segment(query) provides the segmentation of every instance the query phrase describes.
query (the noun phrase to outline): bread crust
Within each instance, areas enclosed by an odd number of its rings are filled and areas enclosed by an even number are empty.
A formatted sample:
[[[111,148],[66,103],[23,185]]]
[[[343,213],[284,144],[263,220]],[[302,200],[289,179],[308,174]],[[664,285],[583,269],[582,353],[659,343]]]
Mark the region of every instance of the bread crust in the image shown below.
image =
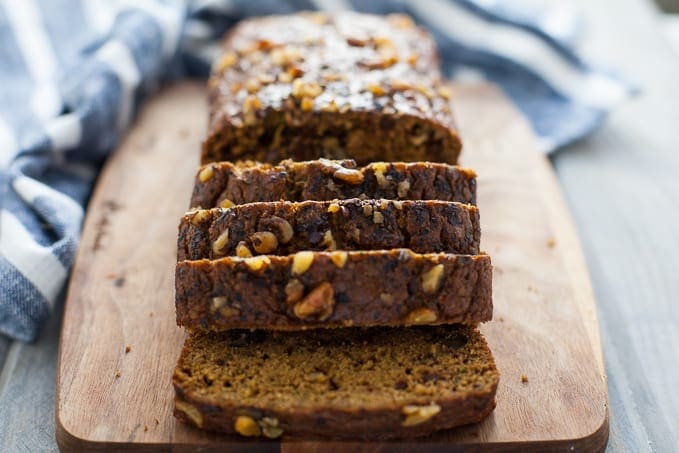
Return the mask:
[[[337,158],[352,158],[361,163],[376,161],[434,161],[455,163],[462,147],[450,106],[450,93],[441,80],[434,41],[427,32],[416,26],[405,16],[379,16],[345,12],[329,15],[318,13],[262,17],[241,21],[227,36],[223,45],[224,54],[215,61],[208,84],[210,118],[207,138],[203,144],[202,163],[248,159],[275,163],[287,158],[299,161],[322,157]]]

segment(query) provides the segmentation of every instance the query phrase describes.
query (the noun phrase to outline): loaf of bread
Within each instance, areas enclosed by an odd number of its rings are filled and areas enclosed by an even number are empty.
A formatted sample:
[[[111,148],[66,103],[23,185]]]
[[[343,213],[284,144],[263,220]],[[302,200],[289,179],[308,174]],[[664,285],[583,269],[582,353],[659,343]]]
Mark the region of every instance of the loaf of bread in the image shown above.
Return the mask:
[[[229,207],[244,203],[286,200],[290,201],[347,199],[351,198],[407,200],[430,200],[453,201],[470,204],[476,204],[476,175],[471,169],[439,163],[421,162],[412,163],[394,162],[377,162],[359,168],[353,160],[320,160],[297,162],[286,160],[277,165],[261,164],[250,162],[233,163],[223,162],[207,164],[199,168],[195,180],[190,206],[197,208]]]
[[[284,330],[294,330],[325,327],[462,323],[476,323],[490,320],[492,316],[492,266],[488,255],[416,254],[406,248],[386,251],[316,252],[304,251],[285,256],[264,255],[248,258],[228,257],[215,260],[181,261],[177,263],[175,300],[177,323],[190,329],[211,329],[258,328]]]
[[[176,322],[189,332],[174,374],[175,417],[199,428],[250,437],[278,438],[282,436],[372,440],[409,438],[482,420],[494,409],[499,375],[487,344],[475,325],[493,318],[491,258],[480,251],[479,212],[476,204],[476,173],[455,165],[462,147],[450,107],[451,92],[442,79],[432,37],[403,15],[379,16],[344,12],[335,14],[309,13],[242,20],[227,36],[208,82],[210,119],[188,212],[180,219],[175,280]]]
[[[276,438],[289,435],[298,436],[368,439],[406,438],[426,435],[435,431],[482,420],[492,411],[499,375],[485,340],[474,327],[440,326],[402,329],[386,328],[319,330],[304,332],[233,331],[217,333],[193,333],[186,342],[174,374],[173,383],[176,390],[175,415],[182,420],[200,428],[251,437]]]
[[[287,158],[299,161],[316,159],[320,157],[351,158],[362,164],[374,161],[431,161],[453,163],[457,161],[461,146],[450,106],[450,89],[442,84],[435,44],[428,33],[413,24],[407,16],[397,15],[385,17],[347,12],[330,15],[314,13],[256,18],[240,22],[228,35],[223,46],[223,54],[216,60],[208,83],[210,119],[202,154],[202,163],[243,159],[275,163]]]
[[[261,254],[285,255],[304,250],[373,250],[397,248],[408,248],[419,253],[443,252],[475,255],[479,253],[480,233],[478,209],[474,206],[454,202],[432,201],[418,201],[370,200],[348,199],[350,200],[290,202],[265,202],[244,204],[227,209],[218,208],[188,213],[180,220],[178,242],[178,260],[195,260],[237,255],[242,257]]]

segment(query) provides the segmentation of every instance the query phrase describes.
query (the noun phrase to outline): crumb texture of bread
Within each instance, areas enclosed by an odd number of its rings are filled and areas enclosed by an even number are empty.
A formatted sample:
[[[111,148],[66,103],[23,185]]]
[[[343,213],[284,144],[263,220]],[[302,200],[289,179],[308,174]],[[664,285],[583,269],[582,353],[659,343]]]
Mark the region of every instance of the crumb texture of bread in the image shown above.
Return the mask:
[[[233,331],[225,332],[193,333],[187,339],[173,378],[177,396],[175,414],[181,419],[202,429],[274,438],[284,435],[374,439],[402,438],[425,435],[434,431],[479,421],[492,412],[499,375],[487,344],[476,328],[463,326],[418,327],[407,328],[358,328],[301,332]]]
[[[316,252],[305,251],[285,256],[263,255],[246,258],[228,257],[215,260],[182,261],[177,263],[175,282],[177,324],[192,329],[216,330],[240,328],[256,328],[290,330],[329,327],[489,322],[492,317],[492,266],[488,255],[417,254],[407,249],[395,249],[390,251]]]

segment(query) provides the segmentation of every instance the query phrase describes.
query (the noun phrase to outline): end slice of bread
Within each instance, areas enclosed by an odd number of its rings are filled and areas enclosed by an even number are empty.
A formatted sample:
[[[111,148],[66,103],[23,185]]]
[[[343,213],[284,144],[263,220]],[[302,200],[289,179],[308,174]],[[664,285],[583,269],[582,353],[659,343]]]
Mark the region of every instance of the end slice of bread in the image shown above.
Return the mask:
[[[282,435],[366,439],[381,439],[414,437],[482,420],[493,410],[499,375],[485,340],[476,328],[462,325],[437,327],[321,329],[306,332],[244,331],[193,333],[187,339],[173,378],[176,391],[175,414],[181,420],[204,429],[243,435],[277,438]]]

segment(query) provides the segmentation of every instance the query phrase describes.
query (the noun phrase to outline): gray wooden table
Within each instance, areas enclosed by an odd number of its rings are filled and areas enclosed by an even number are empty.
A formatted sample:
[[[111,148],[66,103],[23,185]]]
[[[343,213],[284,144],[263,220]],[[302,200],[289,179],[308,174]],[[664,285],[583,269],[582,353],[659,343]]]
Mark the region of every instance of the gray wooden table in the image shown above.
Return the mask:
[[[675,451],[679,443],[679,56],[661,34],[657,11],[648,0],[575,0],[588,22],[583,48],[609,65],[620,69],[643,88],[643,94],[617,110],[596,134],[553,157],[553,162],[580,233],[598,302],[598,310],[608,377],[611,414],[610,451]],[[54,438],[54,383],[61,306],[58,307],[38,342],[31,345],[11,342],[0,336],[0,452],[57,450]]]

